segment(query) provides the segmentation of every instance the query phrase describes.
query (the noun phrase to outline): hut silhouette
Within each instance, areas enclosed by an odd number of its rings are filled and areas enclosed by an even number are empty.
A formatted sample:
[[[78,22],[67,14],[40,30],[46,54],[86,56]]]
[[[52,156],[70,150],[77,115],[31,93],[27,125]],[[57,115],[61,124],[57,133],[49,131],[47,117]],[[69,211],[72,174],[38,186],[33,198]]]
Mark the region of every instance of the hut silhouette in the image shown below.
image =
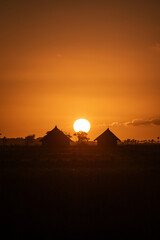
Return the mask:
[[[108,127],[106,131],[105,131],[95,139],[93,140],[96,141],[97,141],[98,146],[105,147],[114,147],[116,146],[118,141],[120,141],[120,139],[115,136],[109,129]]]
[[[71,141],[73,141],[60,130],[59,130],[56,125],[55,128],[50,131],[49,130],[46,134],[41,140],[43,146],[51,148],[64,147],[68,147],[70,144]]]

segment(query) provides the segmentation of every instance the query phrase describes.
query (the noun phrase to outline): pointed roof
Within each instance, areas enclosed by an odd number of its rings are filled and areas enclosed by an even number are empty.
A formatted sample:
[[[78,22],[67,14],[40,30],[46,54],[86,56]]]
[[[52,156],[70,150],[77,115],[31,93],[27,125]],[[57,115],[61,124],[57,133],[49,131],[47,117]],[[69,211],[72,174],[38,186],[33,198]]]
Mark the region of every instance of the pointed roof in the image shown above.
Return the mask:
[[[100,139],[104,139],[108,138],[108,139],[116,141],[114,140],[119,141],[121,140],[115,136],[109,129],[108,127],[106,131],[105,131],[95,139],[93,140],[95,141]]]
[[[73,141],[71,139],[60,130],[58,128],[56,124],[55,127],[55,128],[50,131],[47,132],[45,136],[40,140],[44,141],[42,140],[47,139],[53,136],[56,138],[63,139],[70,141]]]

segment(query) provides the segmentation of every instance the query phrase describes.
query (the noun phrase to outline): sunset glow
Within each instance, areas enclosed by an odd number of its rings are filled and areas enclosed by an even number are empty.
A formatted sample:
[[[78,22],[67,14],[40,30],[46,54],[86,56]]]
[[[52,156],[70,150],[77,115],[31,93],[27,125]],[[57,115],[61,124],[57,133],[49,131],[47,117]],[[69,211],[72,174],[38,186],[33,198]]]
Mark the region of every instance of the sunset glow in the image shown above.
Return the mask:
[[[91,120],[93,128],[89,135],[92,140],[109,126],[116,132],[121,139],[133,138],[138,139],[156,139],[160,134],[160,110],[159,106],[160,98],[160,21],[159,13],[160,1],[136,1],[106,1],[102,0],[82,1],[37,1],[13,1],[9,0],[1,2],[0,15],[1,23],[0,66],[0,90],[1,98],[0,107],[1,111],[0,130],[2,137],[24,137],[29,134],[35,134],[37,138],[43,136],[46,131],[56,124],[67,132],[73,133],[73,121],[83,116]],[[142,124],[135,124],[135,120],[139,122]]]
[[[73,127],[76,132],[82,131],[87,133],[88,131],[89,133],[90,128],[90,124],[88,120],[84,119],[79,119],[75,121]]]

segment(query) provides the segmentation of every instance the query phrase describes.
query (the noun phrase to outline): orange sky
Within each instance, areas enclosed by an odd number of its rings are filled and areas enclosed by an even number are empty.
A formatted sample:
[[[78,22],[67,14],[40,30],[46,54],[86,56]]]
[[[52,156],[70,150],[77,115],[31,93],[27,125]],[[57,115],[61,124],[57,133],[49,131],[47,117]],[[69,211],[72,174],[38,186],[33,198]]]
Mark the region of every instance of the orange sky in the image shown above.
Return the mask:
[[[1,97],[0,106],[1,113],[0,122],[0,130],[4,136],[11,137],[24,136],[35,133],[37,137],[44,135],[46,131],[51,130],[56,123],[59,128],[67,132],[73,133],[73,123],[78,118],[85,118],[89,120],[92,126],[89,136],[93,139],[108,127],[121,139],[132,138],[140,139],[149,138],[155,138],[160,135],[160,112],[159,108],[160,96],[160,21],[159,14],[160,4],[157,0],[147,1],[109,1],[53,1],[49,0],[29,1],[13,1],[9,0],[1,4],[0,13],[0,26],[1,30],[0,45],[0,93]],[[135,118],[139,121],[137,125]]]

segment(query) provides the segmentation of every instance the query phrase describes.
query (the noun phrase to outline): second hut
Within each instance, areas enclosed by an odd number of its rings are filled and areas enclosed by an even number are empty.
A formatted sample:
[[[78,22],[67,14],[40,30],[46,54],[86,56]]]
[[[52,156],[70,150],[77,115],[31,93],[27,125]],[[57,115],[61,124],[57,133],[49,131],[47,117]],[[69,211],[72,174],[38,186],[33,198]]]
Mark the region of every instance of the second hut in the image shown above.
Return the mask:
[[[108,129],[95,139],[94,141],[97,141],[97,145],[103,147],[115,147],[120,139],[115,136],[109,129],[108,127]]]

